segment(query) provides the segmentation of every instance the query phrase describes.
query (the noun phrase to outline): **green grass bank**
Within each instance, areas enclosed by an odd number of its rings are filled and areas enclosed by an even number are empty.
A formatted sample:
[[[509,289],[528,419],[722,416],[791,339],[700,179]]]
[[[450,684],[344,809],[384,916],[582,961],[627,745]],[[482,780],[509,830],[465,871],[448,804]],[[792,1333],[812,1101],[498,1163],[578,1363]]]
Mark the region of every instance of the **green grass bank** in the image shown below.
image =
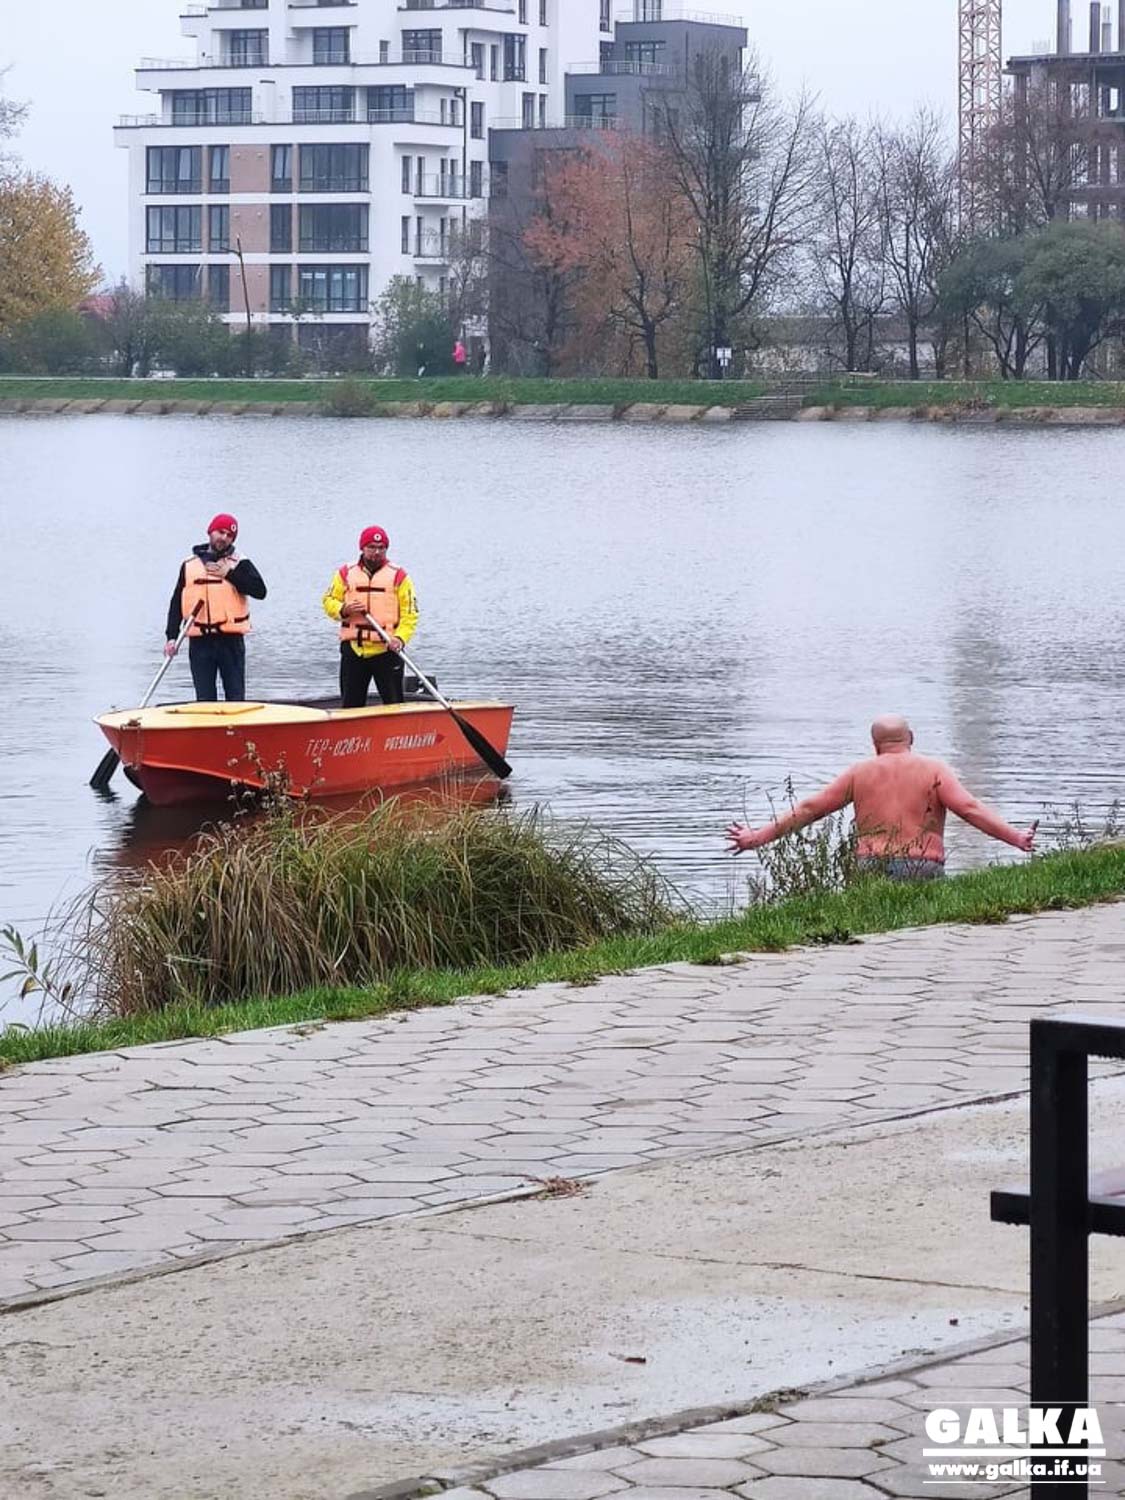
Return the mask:
[[[807,406],[859,406],[883,409],[898,407],[960,407],[1016,410],[1038,407],[1064,409],[1074,407],[1125,407],[1125,383],[1091,381],[1071,382],[1021,381],[887,381],[855,377],[823,382],[809,387],[803,403]]]
[[[137,380],[94,378],[7,377],[0,379],[0,399],[68,399],[181,400],[254,404],[323,403],[341,386],[362,387],[376,403],[406,403],[485,402],[500,405],[600,405],[623,406],[644,402],[668,404],[736,406],[764,393],[765,382],[650,381],[637,379],[550,379],[463,376],[416,379],[282,380],[228,380],[213,379]]]
[[[593,405],[619,408],[639,404],[737,407],[771,391],[787,389],[803,397],[805,406],[900,408],[938,407],[1004,410],[1035,408],[1109,407],[1125,409],[1125,382],[973,381],[906,381],[847,376],[821,382],[806,377],[788,384],[783,378],[720,382],[686,380],[512,378],[465,376],[420,379],[278,380],[197,379],[139,380],[87,377],[0,377],[0,399],[115,400],[177,400],[220,403],[324,405],[340,387],[361,388],[373,404],[471,402],[490,403],[500,408],[527,405]]]
[[[144,1044],[267,1027],[361,1018],[443,1004],[467,996],[502,993],[550,982],[591,983],[603,976],[671,962],[715,965],[732,953],[777,952],[793,946],[841,943],[862,935],[944,923],[998,923],[1015,914],[1075,909],[1125,896],[1125,847],[1108,846],[1051,856],[1014,866],[997,866],[930,884],[900,886],[881,881],[862,882],[845,891],[755,907],[715,923],[680,922],[649,936],[610,939],[573,950],[549,953],[512,966],[393,972],[386,982],[362,989],[320,987],[285,996],[251,999],[209,1008],[187,1006],[131,1017],[33,1030],[12,1027],[0,1034],[0,1066]]]

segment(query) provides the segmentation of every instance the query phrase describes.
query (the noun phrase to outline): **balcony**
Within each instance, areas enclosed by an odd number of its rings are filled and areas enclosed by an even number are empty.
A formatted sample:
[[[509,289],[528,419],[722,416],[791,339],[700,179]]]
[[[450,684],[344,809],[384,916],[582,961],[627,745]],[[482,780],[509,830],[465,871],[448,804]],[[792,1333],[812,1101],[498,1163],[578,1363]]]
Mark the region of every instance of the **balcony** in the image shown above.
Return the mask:
[[[448,236],[443,237],[437,231],[428,231],[419,236],[415,237],[413,249],[413,258],[423,260],[448,261],[450,252],[450,240]]]
[[[491,122],[491,129],[508,131],[527,130],[611,130],[619,128],[619,120],[617,116],[598,117],[579,115],[567,116],[544,122],[537,121],[529,122],[519,117],[506,117]]]
[[[628,9],[619,9],[615,14],[614,20],[620,24],[636,23],[647,24],[673,21],[738,28],[744,27],[744,23],[741,18],[728,14],[699,11],[663,0],[636,0]]]
[[[413,196],[422,199],[452,201],[470,198],[469,183],[466,178],[447,174],[443,176],[439,174],[432,176],[426,176],[416,179]]]
[[[124,115],[118,117],[116,129],[203,129],[217,128],[224,129],[258,126],[274,127],[281,125],[308,126],[323,125],[407,124],[456,130],[460,134],[461,126],[435,112],[394,110],[372,111],[366,115],[358,110],[322,109],[295,114],[281,109],[269,114],[256,112],[220,120],[201,118],[166,118],[158,114]]]
[[[674,78],[681,74],[682,70],[674,65],[661,63],[623,59],[604,59],[597,62],[580,63],[567,67],[566,72],[573,75],[657,77]]]

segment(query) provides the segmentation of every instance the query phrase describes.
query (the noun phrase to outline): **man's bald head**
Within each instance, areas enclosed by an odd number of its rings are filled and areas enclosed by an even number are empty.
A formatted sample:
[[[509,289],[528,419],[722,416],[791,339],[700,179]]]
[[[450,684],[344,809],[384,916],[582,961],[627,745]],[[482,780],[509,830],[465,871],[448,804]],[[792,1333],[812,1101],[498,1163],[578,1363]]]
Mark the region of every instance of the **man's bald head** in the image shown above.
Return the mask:
[[[904,746],[908,748],[913,744],[913,732],[907,720],[903,717],[895,715],[886,715],[876,719],[871,726],[871,736],[876,752],[881,753],[885,750]]]

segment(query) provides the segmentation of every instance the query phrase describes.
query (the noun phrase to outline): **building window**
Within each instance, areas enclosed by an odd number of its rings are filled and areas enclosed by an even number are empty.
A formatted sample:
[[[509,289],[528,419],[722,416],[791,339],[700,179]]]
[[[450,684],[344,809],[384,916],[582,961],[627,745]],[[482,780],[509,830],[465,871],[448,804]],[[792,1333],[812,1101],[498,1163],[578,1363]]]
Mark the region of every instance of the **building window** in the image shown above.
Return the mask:
[[[483,43],[471,43],[471,64],[477,79],[483,81],[485,76],[485,48]]]
[[[208,191],[213,194],[227,194],[230,189],[230,148],[226,146],[211,146],[208,151]]]
[[[368,299],[368,268],[364,266],[303,266],[298,269],[299,297],[302,303],[316,311],[328,313],[366,311]]]
[[[525,93],[521,96],[522,106],[521,124],[524,129],[532,129],[535,125],[535,112],[536,98],[534,94]]]
[[[369,211],[367,204],[302,204],[299,208],[299,237],[298,248],[301,253],[359,253],[368,251],[368,233]]]
[[[548,9],[547,0],[539,0],[539,24],[542,26],[548,26]]]
[[[149,265],[146,274],[146,292],[149,297],[178,302],[199,300],[201,271],[199,265]]]
[[[656,64],[662,62],[666,44],[662,41],[642,40],[644,41],[626,41],[625,46],[625,58],[627,62],[642,64]]]
[[[410,216],[406,215],[401,217],[401,252],[404,254],[409,254],[410,248],[410,242],[411,220]]]
[[[589,124],[606,124],[616,120],[617,110],[617,96],[613,94],[579,94],[574,97],[575,116],[579,121]]]
[[[412,159],[408,156],[403,156],[401,163],[401,189],[403,193],[409,194],[412,190],[412,170],[411,172]]]
[[[202,152],[200,147],[149,147],[147,153],[147,193],[152,194],[199,194],[202,188],[201,177]]]
[[[269,60],[268,43],[268,30],[232,30],[228,34],[226,62],[233,67],[266,66]]]
[[[293,123],[331,123],[352,122],[355,117],[354,88],[342,87],[294,87],[292,91]]]
[[[482,102],[473,101],[470,105],[470,134],[473,139],[484,139],[485,108]]]
[[[210,265],[208,269],[208,300],[217,312],[226,313],[230,311],[230,267],[226,265]]]
[[[292,249],[292,205],[288,203],[271,205],[270,214],[270,249],[272,253],[290,253]]]
[[[313,29],[313,64],[346,64],[350,62],[350,30],[345,27],[328,27]]]
[[[290,311],[292,300],[292,280],[291,267],[287,264],[270,266],[270,313],[286,313]]]
[[[146,213],[146,249],[148,254],[183,254],[198,253],[202,250],[201,237],[202,209],[198,206],[177,206],[173,207],[148,207]]]
[[[516,34],[509,34],[504,37],[504,81],[523,81],[526,77],[526,37]]]
[[[402,85],[369,87],[367,91],[367,118],[369,123],[411,122],[414,118],[414,91]]]
[[[403,63],[442,63],[442,30],[404,30],[402,34],[403,42]]]
[[[252,102],[252,90],[248,88],[217,88],[209,89],[172,91],[172,117],[174,125],[237,124],[253,123]]]
[[[365,144],[340,144],[336,145],[305,145],[300,148],[299,165],[300,174],[299,187],[300,192],[367,192],[369,182],[369,147]]]
[[[527,0],[518,0],[518,22],[523,25],[527,25]]]
[[[479,160],[470,161],[470,197],[479,198],[483,196],[483,162]]]
[[[490,199],[508,198],[508,187],[509,165],[506,161],[491,161],[490,166]]]
[[[208,248],[211,253],[227,253],[230,249],[230,210],[228,205],[210,205],[208,212]]]
[[[600,30],[607,32],[611,30],[611,26],[610,11],[611,7],[610,0],[600,0],[600,18],[599,22]]]
[[[538,123],[540,129],[545,129],[547,125],[547,105],[548,101],[546,95],[540,94],[538,104]]]
[[[271,193],[291,193],[293,176],[292,170],[293,150],[292,145],[274,145],[271,149]]]
[[[380,64],[388,64],[390,60],[390,44],[388,40],[381,40],[379,44],[379,60]]]
[[[548,83],[549,79],[548,70],[548,53],[546,48],[540,48],[538,53],[539,61],[539,82],[544,85]]]

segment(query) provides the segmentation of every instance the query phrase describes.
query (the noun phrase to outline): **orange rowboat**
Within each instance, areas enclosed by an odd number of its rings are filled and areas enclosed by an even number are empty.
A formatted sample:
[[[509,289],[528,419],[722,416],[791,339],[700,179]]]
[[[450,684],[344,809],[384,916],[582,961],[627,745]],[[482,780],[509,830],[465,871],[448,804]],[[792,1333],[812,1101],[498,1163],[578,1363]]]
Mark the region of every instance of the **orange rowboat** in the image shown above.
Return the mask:
[[[156,806],[221,798],[234,786],[262,788],[271,774],[283,772],[293,796],[326,797],[402,787],[481,769],[480,760],[445,707],[426,701],[355,709],[253,702],[188,703],[103,714],[96,721],[121,760],[126,775]],[[458,702],[452,707],[503,756],[507,748],[514,711],[513,705],[488,702]]]

